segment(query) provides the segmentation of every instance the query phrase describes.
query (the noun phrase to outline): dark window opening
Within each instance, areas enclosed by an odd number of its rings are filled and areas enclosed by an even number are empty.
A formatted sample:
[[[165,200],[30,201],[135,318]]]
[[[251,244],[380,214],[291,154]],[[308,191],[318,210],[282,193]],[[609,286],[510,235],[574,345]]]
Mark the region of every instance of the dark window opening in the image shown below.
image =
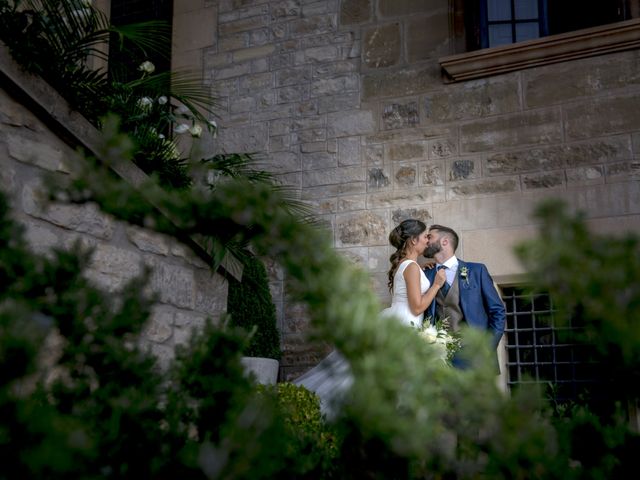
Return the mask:
[[[626,20],[632,18],[630,6],[635,0],[471,0],[464,1],[466,40],[468,51],[505,45],[533,39]]]
[[[153,20],[164,21],[170,27],[172,23],[173,9],[173,0],[112,0],[110,21],[115,27]],[[145,55],[125,47],[122,51],[113,47],[110,51],[110,58],[116,61],[110,62],[110,75],[120,81],[129,81],[141,77],[137,69],[142,62],[147,60],[152,62],[156,68],[155,73],[169,71],[171,64],[171,44],[168,40],[161,52]],[[125,66],[117,71],[112,65],[120,65]],[[115,45],[113,39],[111,44]]]
[[[569,325],[561,327],[555,323],[553,302],[549,296],[544,294],[534,295],[519,287],[503,288],[503,297],[507,313],[506,338],[508,385],[512,389],[527,383],[536,383],[547,387],[547,395],[556,403],[566,403],[572,401],[586,401],[596,408],[605,400],[602,385],[603,374],[598,363],[593,361],[594,348],[573,340],[574,335],[580,332],[582,326],[577,318]]]

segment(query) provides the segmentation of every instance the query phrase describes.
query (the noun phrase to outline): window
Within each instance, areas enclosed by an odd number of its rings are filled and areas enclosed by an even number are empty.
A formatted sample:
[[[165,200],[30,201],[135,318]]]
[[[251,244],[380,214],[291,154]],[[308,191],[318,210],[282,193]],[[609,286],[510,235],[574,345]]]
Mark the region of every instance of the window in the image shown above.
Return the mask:
[[[560,328],[554,324],[554,306],[548,295],[531,295],[521,288],[509,287],[502,290],[507,313],[507,325],[505,330],[507,355],[507,383],[510,388],[515,388],[525,383],[538,383],[552,386],[547,392],[555,401],[562,403],[577,399],[580,395],[588,393],[592,404],[597,404],[601,394],[598,365],[590,360],[592,349],[587,345],[575,343],[570,340],[572,333],[580,329],[579,321],[575,321],[569,326]]]
[[[632,6],[637,7],[638,0],[468,0],[464,3],[467,43],[468,51],[505,45],[552,35],[630,19]]]
[[[111,16],[110,20],[113,25],[119,26],[153,20],[165,21],[170,26],[172,22],[173,4],[172,0],[111,0]],[[152,62],[156,68],[156,73],[170,70],[170,60],[171,46],[169,41],[162,55],[155,54],[149,58],[130,58],[130,52],[123,52],[115,49],[110,52],[110,57],[119,59],[118,64],[123,64],[127,66],[125,70],[116,72],[111,70],[110,74],[124,81],[134,79],[139,77],[138,67],[142,61],[148,60]]]

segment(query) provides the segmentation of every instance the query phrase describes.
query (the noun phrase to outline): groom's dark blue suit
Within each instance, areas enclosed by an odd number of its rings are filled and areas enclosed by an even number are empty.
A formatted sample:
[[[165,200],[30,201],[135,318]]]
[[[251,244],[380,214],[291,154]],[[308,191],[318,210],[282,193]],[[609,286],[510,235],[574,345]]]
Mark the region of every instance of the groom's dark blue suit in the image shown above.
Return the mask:
[[[491,333],[493,340],[493,348],[496,348],[503,334],[505,323],[505,308],[485,265],[480,263],[465,262],[458,259],[458,273],[455,278],[458,283],[459,289],[460,306],[466,322],[469,326]],[[424,315],[436,319],[436,301],[434,299]],[[424,273],[432,284],[436,273],[436,268],[427,269]],[[461,278],[460,272],[464,266],[467,270],[467,278]]]

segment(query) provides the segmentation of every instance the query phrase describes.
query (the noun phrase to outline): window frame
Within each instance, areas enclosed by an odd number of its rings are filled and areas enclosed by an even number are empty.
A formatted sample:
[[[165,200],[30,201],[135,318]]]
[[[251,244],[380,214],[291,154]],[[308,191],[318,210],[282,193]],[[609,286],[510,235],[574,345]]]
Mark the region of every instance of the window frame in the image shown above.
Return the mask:
[[[538,39],[442,57],[438,61],[442,69],[445,83],[464,81],[535,67],[582,58],[596,56],[615,52],[640,48],[640,18],[633,19],[575,31],[542,37]]]

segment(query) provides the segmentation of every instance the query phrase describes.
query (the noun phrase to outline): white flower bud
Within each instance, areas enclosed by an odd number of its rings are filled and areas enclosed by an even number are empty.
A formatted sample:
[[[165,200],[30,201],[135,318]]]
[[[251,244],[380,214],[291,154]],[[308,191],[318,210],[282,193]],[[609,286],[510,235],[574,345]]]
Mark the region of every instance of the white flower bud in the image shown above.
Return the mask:
[[[178,134],[182,134],[185,133],[190,130],[190,127],[186,124],[182,123],[174,127],[174,132]]]
[[[145,73],[150,74],[154,72],[155,71],[155,67],[153,63],[149,61],[144,61],[137,69]]]
[[[158,104],[163,105],[164,105],[168,102],[168,98],[165,96],[160,96],[157,101],[158,101]]]
[[[189,131],[192,136],[193,137],[197,138],[201,137],[202,132],[202,128],[201,126],[196,124],[197,125],[193,125],[189,130]]]

